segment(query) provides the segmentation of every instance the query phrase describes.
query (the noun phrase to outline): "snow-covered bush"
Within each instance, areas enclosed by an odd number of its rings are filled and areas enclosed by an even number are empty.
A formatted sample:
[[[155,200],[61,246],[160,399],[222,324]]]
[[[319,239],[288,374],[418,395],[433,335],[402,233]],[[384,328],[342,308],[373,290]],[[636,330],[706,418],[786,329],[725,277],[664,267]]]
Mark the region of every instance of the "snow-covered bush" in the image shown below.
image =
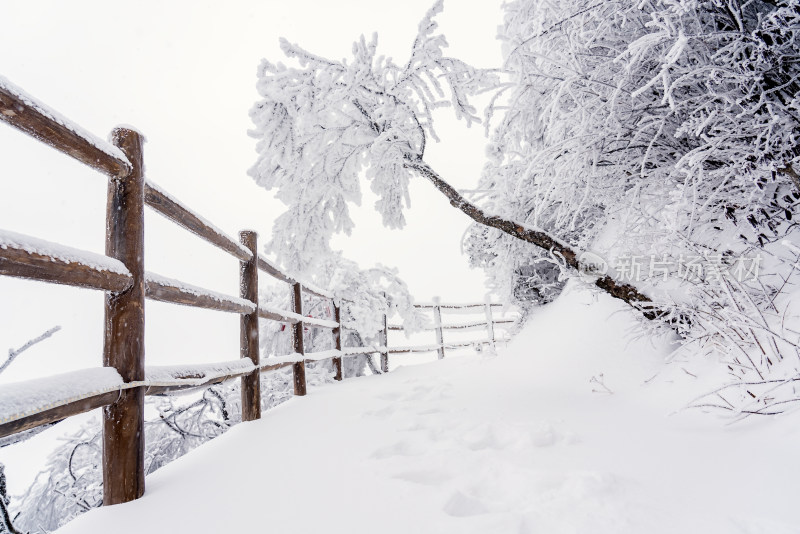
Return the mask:
[[[272,356],[284,356],[294,352],[292,326],[274,321],[260,321],[260,341],[262,358],[268,358]],[[304,329],[304,347],[306,352],[321,352],[335,348],[335,343],[331,329],[306,325]],[[272,307],[291,311],[293,297],[286,285],[272,285],[260,291],[260,301]],[[303,309],[306,315],[328,320],[334,320],[334,311],[329,301],[309,295],[304,295]],[[344,378],[363,376],[367,365],[366,356],[342,358],[342,370]],[[331,360],[323,360],[315,362],[307,362],[306,366],[308,370],[316,369],[332,376],[333,365]],[[343,334],[343,346],[359,346],[361,341],[356,332],[346,330]],[[307,376],[307,380],[311,377],[319,373],[315,373]]]
[[[701,249],[741,255],[767,242],[762,230],[790,217],[798,184],[793,167],[798,157],[797,47],[798,2],[738,2],[697,0],[644,2],[623,0],[554,3],[542,0],[520,0],[508,3],[502,33],[507,69],[514,81],[500,91],[504,112],[494,127],[482,187],[493,192],[485,207],[507,217],[548,230],[580,250],[598,250],[605,253],[678,254]],[[475,255],[504,253],[524,257],[523,244],[476,227]]]
[[[590,250],[605,258],[618,280],[632,257],[648,260],[633,281],[663,308],[684,319],[681,329],[693,348],[699,346],[719,356],[739,382],[792,381],[799,375],[797,339],[789,325],[792,292],[797,280],[796,259],[780,242],[798,243],[794,221],[800,186],[795,168],[800,161],[799,51],[800,5],[797,1],[666,0],[647,2],[628,0],[558,2],[519,0],[507,3],[501,35],[510,83],[499,91],[496,101],[501,112],[494,126],[481,188],[491,191],[483,207],[561,238],[578,250]],[[475,224],[465,242],[474,263],[487,268],[497,289],[520,305],[553,298],[561,286],[551,278],[553,259],[508,236]],[[748,390],[739,390],[718,404],[728,407],[772,402]],[[686,276],[686,259],[699,259],[696,275]],[[518,290],[534,280],[540,296]],[[756,272],[742,273],[743,262],[759,262]]]
[[[380,337],[384,325],[383,320],[384,315],[400,317],[407,332],[411,333],[427,325],[425,314],[413,308],[413,299],[406,284],[400,279],[395,270],[380,266],[369,269],[360,269],[355,262],[342,258],[340,254],[332,254],[324,260],[316,263],[319,270],[314,278],[315,283],[328,288],[338,297],[334,300],[339,305],[342,324],[342,347],[376,346],[381,344]],[[272,321],[261,321],[261,351],[263,357],[287,355],[293,353],[292,336],[292,327]],[[306,352],[318,352],[333,349],[335,343],[331,329],[314,327],[309,325],[304,328],[304,344]],[[286,285],[280,284],[267,287],[261,291],[260,300],[269,306],[291,311],[293,295]],[[334,321],[334,310],[330,301],[304,293],[303,300],[303,310],[306,315]],[[342,359],[344,377],[363,376],[367,365],[374,373],[376,368],[368,355],[349,357]],[[330,359],[306,365],[333,371]]]

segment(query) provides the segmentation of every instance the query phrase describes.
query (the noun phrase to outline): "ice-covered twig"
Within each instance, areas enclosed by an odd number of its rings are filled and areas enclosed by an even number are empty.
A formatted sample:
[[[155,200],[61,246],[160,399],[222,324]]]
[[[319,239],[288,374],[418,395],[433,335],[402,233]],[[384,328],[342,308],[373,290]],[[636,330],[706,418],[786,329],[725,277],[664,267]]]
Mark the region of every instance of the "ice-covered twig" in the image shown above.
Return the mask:
[[[58,325],[48,330],[39,336],[30,340],[18,349],[9,349],[7,360],[0,366],[0,373],[6,370],[13,361],[23,352],[38,343],[50,337],[62,328]]]
[[[593,387],[592,392],[598,393],[602,393],[613,394],[613,391],[608,388],[604,383],[604,378],[602,373],[599,374],[590,378],[589,383],[595,384],[603,390],[594,389]]]

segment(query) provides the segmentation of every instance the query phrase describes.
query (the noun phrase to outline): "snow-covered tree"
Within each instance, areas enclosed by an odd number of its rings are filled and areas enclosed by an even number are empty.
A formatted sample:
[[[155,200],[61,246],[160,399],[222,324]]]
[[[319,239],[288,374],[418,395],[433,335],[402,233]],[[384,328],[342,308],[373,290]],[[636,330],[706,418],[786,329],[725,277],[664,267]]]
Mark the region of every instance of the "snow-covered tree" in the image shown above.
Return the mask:
[[[520,0],[507,3],[501,35],[510,82],[497,96],[499,116],[494,126],[481,186],[484,208],[540,228],[579,250],[591,250],[605,257],[618,279],[632,258],[649,259],[637,277],[639,286],[663,308],[687,320],[682,327],[688,341],[720,356],[734,378],[751,386],[739,389],[739,397],[712,401],[728,410],[746,399],[752,413],[769,413],[784,401],[775,386],[793,384],[798,374],[796,338],[786,324],[792,289],[797,283],[795,214],[800,191],[797,177],[799,113],[800,1],[722,0],[643,1],[626,0],[559,2]],[[560,292],[560,280],[552,275],[561,258],[530,248],[494,230],[474,224],[465,241],[473,263],[488,268],[498,289],[524,305],[532,299],[523,290],[533,285],[544,302]],[[744,262],[761,262],[749,277],[736,276]],[[688,258],[700,259],[692,276],[685,271]],[[771,393],[762,397],[754,384],[763,384]]]
[[[403,207],[408,204],[408,182],[415,175],[427,179],[459,209],[479,223],[496,229],[560,257],[570,268],[579,268],[579,255],[568,244],[541,229],[489,213],[467,200],[424,161],[428,140],[439,141],[434,126],[434,110],[449,108],[468,125],[481,122],[470,98],[498,87],[499,79],[494,71],[476,68],[444,54],[448,41],[438,32],[434,17],[443,10],[443,0],[438,0],[422,20],[407,63],[399,64],[377,53],[377,36],[354,42],[352,59],[337,61],[318,56],[283,39],[280,43],[285,54],[299,64],[299,68],[262,61],[257,87],[262,98],[250,111],[255,127],[251,134],[258,139],[258,160],[249,172],[258,184],[277,191],[277,197],[287,204],[287,211],[276,220],[271,247],[279,262],[298,272],[313,271],[316,263],[332,254],[329,243],[334,232],[350,232],[353,226],[347,204],[360,202],[360,180],[363,173],[379,199],[375,205],[387,227],[403,227]],[[651,300],[630,284],[621,284],[607,276],[597,280],[596,285],[627,302],[645,304]]]
[[[263,63],[258,85],[262,98],[251,111],[260,156],[250,173],[260,185],[276,190],[289,209],[277,222],[272,246],[282,262],[305,269],[327,254],[330,235],[351,229],[347,203],[358,201],[362,174],[380,198],[376,206],[388,226],[402,226],[408,179],[420,175],[475,221],[465,245],[473,263],[489,270],[497,289],[523,305],[550,301],[563,288],[564,276],[595,262],[584,258],[604,258],[610,269],[588,274],[595,286],[644,310],[646,317],[666,319],[688,339],[720,353],[736,378],[763,382],[770,376],[796,376],[800,367],[783,363],[798,347],[782,322],[798,275],[791,246],[796,246],[794,215],[800,192],[798,134],[798,33],[799,0],[626,0],[558,2],[519,0],[504,3],[505,17],[500,36],[506,53],[502,73],[477,69],[444,54],[445,38],[437,32],[434,16],[442,10],[441,0],[424,16],[408,62],[400,65],[377,54],[377,39],[357,41],[350,60],[329,60],[282,41],[283,50],[299,67]],[[469,202],[424,161],[426,142],[435,138],[433,109],[449,107],[469,124],[479,121],[469,98],[486,91],[496,91],[485,125],[492,136],[480,190],[486,193],[480,202]],[[759,274],[746,279],[733,273],[746,261],[761,262]],[[634,276],[624,270],[624,259],[653,258]],[[686,259],[698,258],[701,266],[694,276],[686,276]]]
[[[798,2],[698,0],[645,2],[622,0],[555,3],[542,0],[522,0],[508,3],[502,34],[508,72],[514,81],[503,90],[504,114],[494,129],[482,187],[491,191],[486,207],[508,217],[545,229],[577,249],[675,255],[696,250],[741,254],[769,241],[761,229],[791,217],[791,208],[800,189],[793,166],[800,155],[798,141]],[[485,255],[510,256],[517,261],[497,263],[513,270],[543,260],[541,253],[533,252],[494,231],[474,227],[471,238],[477,262],[486,263]]]
[[[398,65],[392,59],[377,55],[377,35],[354,43],[352,60],[333,61],[313,54],[282,38],[281,46],[285,54],[299,63],[300,69],[262,61],[257,89],[263,98],[250,112],[256,128],[251,134],[258,139],[258,160],[249,173],[262,187],[277,189],[277,196],[289,206],[276,222],[271,248],[276,252],[278,260],[294,271],[307,272],[317,258],[326,258],[330,255],[329,240],[335,232],[349,232],[353,226],[347,204],[360,202],[360,174],[365,172],[372,189],[380,197],[376,205],[387,227],[404,226],[403,205],[408,202],[408,183],[414,173],[409,164],[423,157],[428,138],[437,139],[433,123],[433,110],[448,105],[469,124],[480,121],[469,101],[470,96],[494,86],[495,76],[442,54],[447,41],[437,33],[433,16],[442,9],[442,2],[438,2],[421,23],[410,57],[404,65]]]

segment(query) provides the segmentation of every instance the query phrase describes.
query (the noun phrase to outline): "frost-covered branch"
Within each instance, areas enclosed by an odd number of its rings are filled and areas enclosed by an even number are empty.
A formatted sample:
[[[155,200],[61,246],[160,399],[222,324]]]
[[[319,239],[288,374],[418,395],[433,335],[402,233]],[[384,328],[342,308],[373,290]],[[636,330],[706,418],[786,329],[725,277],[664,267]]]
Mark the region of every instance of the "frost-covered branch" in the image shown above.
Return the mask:
[[[23,352],[27,350],[36,344],[50,337],[61,329],[61,326],[56,325],[39,336],[26,342],[24,345],[17,349],[9,349],[8,356],[5,362],[0,367],[0,373],[6,370],[13,361]]]
[[[505,233],[518,239],[534,245],[539,248],[561,258],[566,265],[576,270],[582,269],[578,253],[572,248],[541,230],[528,228],[521,224],[493,215],[488,214],[474,204],[465,199],[460,193],[446,182],[431,168],[425,163],[420,160],[408,162],[408,166],[416,170],[434,184],[434,186],[450,200],[451,205],[465,213],[477,223],[489,227],[498,229]],[[654,319],[666,314],[652,308],[652,300],[632,285],[618,282],[609,276],[602,276],[595,281],[595,285],[613,297],[618,298],[633,306],[644,310],[644,315],[649,319]]]
[[[10,498],[7,493],[6,476],[4,470],[4,464],[0,463],[0,533],[7,532],[10,534],[22,534],[14,526],[9,510]],[[57,325],[38,336],[28,341],[18,349],[9,349],[7,360],[0,367],[0,374],[7,369],[14,360],[22,353],[38,343],[50,337],[62,328]],[[50,423],[27,431],[0,439],[0,447],[11,445],[27,440],[55,423]]]
[[[353,223],[349,215],[348,204],[361,202],[360,176],[365,173],[372,189],[379,197],[376,207],[388,227],[401,227],[405,224],[403,207],[409,203],[408,183],[414,173],[405,164],[408,157],[423,157],[428,138],[438,139],[434,126],[434,110],[447,107],[468,124],[481,122],[469,98],[494,87],[498,77],[490,71],[474,68],[459,60],[445,55],[446,40],[438,31],[434,18],[442,9],[442,0],[436,2],[421,22],[408,60],[403,66],[377,53],[377,35],[368,41],[362,36],[353,46],[353,59],[338,61],[328,60],[282,40],[281,45],[285,54],[299,63],[299,68],[263,61],[257,86],[262,98],[250,112],[255,128],[250,134],[258,139],[258,160],[249,173],[263,187],[277,190],[277,195],[289,208],[276,221],[271,246],[279,261],[297,273],[314,272],[314,264],[330,255],[329,241],[334,233],[351,231]]]
[[[531,229],[506,216],[489,214],[464,198],[423,161],[427,136],[437,139],[433,124],[435,108],[448,107],[469,125],[480,122],[469,98],[501,85],[495,72],[474,68],[457,59],[443,55],[448,42],[439,34],[433,17],[443,9],[439,0],[420,23],[409,61],[402,67],[376,54],[377,36],[368,42],[363,37],[353,45],[352,62],[326,60],[282,40],[285,55],[298,60],[303,69],[263,63],[258,88],[263,98],[250,112],[257,129],[251,133],[259,139],[257,164],[249,171],[260,185],[277,189],[277,195],[289,208],[277,219],[271,245],[279,260],[299,272],[309,271],[332,253],[328,243],[335,232],[349,233],[353,225],[348,213],[347,203],[360,201],[360,173],[364,171],[373,191],[380,197],[376,205],[387,227],[403,227],[403,205],[409,203],[408,182],[416,174],[426,178],[459,209],[480,224],[492,227],[562,259],[566,267],[577,269],[579,265],[576,249],[543,229]],[[607,276],[597,281],[597,286],[617,298],[644,309],[649,319],[660,315],[649,307],[650,299],[634,287]]]

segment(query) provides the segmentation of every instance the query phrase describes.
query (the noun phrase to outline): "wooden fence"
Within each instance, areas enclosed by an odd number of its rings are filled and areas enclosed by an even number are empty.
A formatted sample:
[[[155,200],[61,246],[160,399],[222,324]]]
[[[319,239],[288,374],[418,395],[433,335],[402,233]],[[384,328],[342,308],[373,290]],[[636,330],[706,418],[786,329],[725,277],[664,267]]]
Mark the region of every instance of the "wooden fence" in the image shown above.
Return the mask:
[[[493,309],[503,308],[502,304],[488,302],[484,303],[443,304],[436,298],[433,303],[425,304],[416,304],[415,308],[431,312],[433,316],[433,326],[425,329],[436,334],[436,344],[389,348],[389,353],[405,353],[438,352],[438,359],[444,359],[446,350],[470,347],[479,347],[486,345],[494,349],[499,341],[503,343],[508,341],[507,337],[497,338],[495,326],[514,324],[516,319],[503,316],[496,318]],[[487,337],[483,339],[462,341],[444,341],[444,331],[465,332],[471,330],[486,330]],[[481,319],[449,324],[444,324],[442,320],[442,313],[462,314],[474,315],[478,314],[482,315]],[[385,328],[389,331],[405,329],[402,324],[390,324]],[[382,369],[388,369],[384,365],[382,360]]]
[[[241,381],[242,421],[260,419],[260,373],[292,366],[295,395],[306,395],[305,362],[332,359],[335,379],[342,380],[342,357],[364,354],[381,353],[381,367],[387,372],[389,353],[437,351],[442,359],[447,348],[495,342],[494,325],[512,321],[492,319],[492,304],[449,305],[437,303],[419,306],[435,311],[436,346],[388,348],[388,330],[402,327],[387,324],[385,315],[381,346],[343,348],[340,304],[348,302],[326,291],[304,283],[284,273],[258,252],[258,235],[253,231],[241,231],[237,242],[144,177],[142,136],[132,129],[116,128],[109,144],[76,126],[0,77],[0,119],[107,176],[106,254],[100,255],[9,232],[0,232],[0,274],[105,291],[103,369],[93,369],[1,388],[0,395],[6,414],[0,420],[0,438],[103,407],[103,456],[104,506],[140,498],[144,491],[144,396],[205,387],[238,377]],[[145,369],[144,338],[144,298],[165,302],[240,314],[240,360],[218,364]],[[240,297],[226,295],[146,272],[143,246],[145,205],[239,260]],[[258,318],[293,324],[293,355],[260,360]],[[293,306],[291,311],[276,309],[259,303],[258,286],[259,270],[292,286]],[[304,344],[304,326],[331,329],[336,350],[307,354]],[[458,325],[441,325],[441,310],[483,306],[486,320]],[[443,329],[487,328],[488,339],[475,342],[444,344]],[[303,309],[303,295],[331,301],[335,320],[307,316]]]

